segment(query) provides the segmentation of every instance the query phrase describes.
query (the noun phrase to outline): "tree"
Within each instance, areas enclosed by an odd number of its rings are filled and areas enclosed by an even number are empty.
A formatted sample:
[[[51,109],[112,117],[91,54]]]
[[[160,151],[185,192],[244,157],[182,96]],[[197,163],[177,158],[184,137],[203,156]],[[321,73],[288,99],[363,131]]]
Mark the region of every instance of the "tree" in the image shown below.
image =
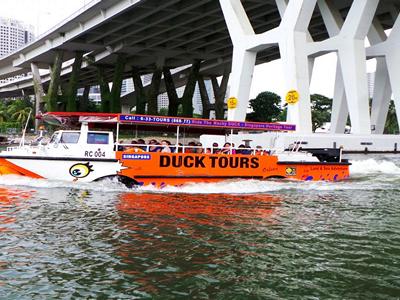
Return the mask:
[[[27,120],[29,115],[32,110],[32,105],[30,102],[23,99],[17,99],[13,101],[8,105],[7,112],[10,117],[12,121],[15,121],[21,124],[21,126],[25,126],[24,125]]]
[[[313,132],[317,128],[321,127],[324,123],[329,122],[330,122],[332,107],[332,99],[329,98],[319,94],[312,94],[311,97],[312,119]]]
[[[394,104],[393,100],[391,100],[387,117],[385,125],[384,132],[386,134],[399,134],[399,127]]]
[[[247,114],[246,119],[249,121],[267,122],[271,122],[278,121],[282,110],[280,106],[281,102],[280,96],[272,92],[266,91],[258,94],[256,98],[250,100],[250,106],[254,112]]]

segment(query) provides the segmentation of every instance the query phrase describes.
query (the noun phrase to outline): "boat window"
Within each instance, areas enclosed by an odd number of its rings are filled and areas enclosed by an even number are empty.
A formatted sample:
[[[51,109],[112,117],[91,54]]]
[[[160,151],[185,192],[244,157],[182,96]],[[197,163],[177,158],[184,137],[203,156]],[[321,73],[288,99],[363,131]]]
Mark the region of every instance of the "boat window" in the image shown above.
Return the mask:
[[[77,144],[80,136],[80,133],[78,132],[63,132],[61,138],[60,142],[62,143],[71,144]]]
[[[98,133],[91,132],[87,134],[89,135],[88,136],[87,143],[90,144],[108,144],[109,142],[109,134],[107,133]]]

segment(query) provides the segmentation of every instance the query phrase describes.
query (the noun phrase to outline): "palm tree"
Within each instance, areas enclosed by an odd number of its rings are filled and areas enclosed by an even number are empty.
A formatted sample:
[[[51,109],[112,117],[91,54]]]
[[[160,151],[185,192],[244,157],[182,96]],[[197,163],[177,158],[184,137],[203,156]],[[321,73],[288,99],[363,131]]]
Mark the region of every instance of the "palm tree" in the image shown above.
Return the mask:
[[[7,111],[8,115],[10,116],[12,121],[15,121],[21,124],[21,126],[24,126],[25,122],[26,122],[31,111],[32,110],[31,105],[28,101],[22,99],[18,99],[13,101],[9,104]]]

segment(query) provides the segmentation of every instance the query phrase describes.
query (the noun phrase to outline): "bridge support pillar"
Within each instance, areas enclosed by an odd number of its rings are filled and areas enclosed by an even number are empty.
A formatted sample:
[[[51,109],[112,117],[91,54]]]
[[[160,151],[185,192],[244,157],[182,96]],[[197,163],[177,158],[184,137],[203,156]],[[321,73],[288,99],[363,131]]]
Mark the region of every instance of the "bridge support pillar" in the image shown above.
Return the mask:
[[[336,73],[332,106],[331,120],[331,124],[330,133],[344,134],[346,124],[348,117],[348,107],[346,95],[344,85],[342,71],[340,62],[340,58],[338,58],[336,69]],[[337,36],[339,34],[344,22],[342,17],[339,11],[328,6],[325,0],[318,0],[318,4],[326,27],[329,35],[331,37]]]
[[[384,57],[376,57],[377,64],[376,69],[374,81],[374,89],[372,98],[371,113],[371,125],[373,134],[383,134],[388,113],[391,97],[391,91],[390,80],[386,61]],[[378,19],[375,19],[369,32],[368,37],[371,45],[376,45],[383,42],[388,38],[383,28]]]
[[[310,76],[313,64],[313,59],[308,57],[305,49],[308,43],[312,41],[307,29],[313,12],[315,8],[316,0],[300,0],[294,1],[276,0],[282,19],[281,23],[278,27],[263,33],[256,35],[240,0],[220,0],[220,2],[234,47],[233,51],[231,88],[230,95],[238,98],[238,104],[236,108],[228,110],[228,120],[245,120],[249,99],[249,95],[257,52],[264,50],[273,46],[279,45],[283,64],[285,71],[286,86],[288,90],[296,89],[300,95],[300,102],[290,105],[288,115],[288,121],[296,124],[298,132],[312,132],[309,84]]]
[[[193,117],[193,97],[197,81],[197,78],[199,73],[201,61],[197,60],[193,62],[187,81],[181,101],[182,102],[183,116],[186,117]]]
[[[53,66],[52,64],[52,67],[51,65],[50,82],[47,95],[47,111],[51,112],[52,111],[56,110],[57,106],[58,93],[59,89],[60,79],[61,69],[63,60],[63,56],[64,52],[61,50],[57,50],[55,53]]]
[[[91,86],[85,86],[84,89],[81,101],[79,103],[79,111],[85,112],[88,111],[89,103],[89,95]]]
[[[117,60],[114,71],[112,86],[110,98],[110,108],[112,113],[120,113],[121,111],[121,92],[123,77],[123,75],[125,67],[126,58],[125,54],[118,54]]]
[[[315,8],[316,0],[286,1],[288,0],[276,0],[282,20],[280,25],[280,29],[282,33],[279,40],[279,45],[280,53],[284,70],[286,91],[295,90],[298,92],[300,97],[298,102],[293,104],[288,104],[287,123],[296,124],[296,132],[312,133],[312,128],[310,94],[309,88],[311,75],[314,63],[314,58],[308,56],[306,49],[308,44],[313,42],[308,30],[308,26]]]
[[[175,84],[169,68],[164,66],[163,70],[164,76],[164,80],[169,100],[168,115],[173,116],[178,116],[178,108],[180,104],[182,104],[183,116],[188,117],[193,117],[193,97],[196,86],[196,83],[198,79],[200,67],[200,61],[196,60],[192,65],[191,69],[188,75],[187,80],[185,87],[184,92],[181,98],[178,97],[176,90]]]
[[[142,80],[140,74],[139,69],[135,67],[132,67],[132,76],[135,92],[136,90],[136,113],[139,114],[145,114],[146,112],[146,97],[143,86]]]
[[[43,111],[44,101],[43,97],[44,95],[44,91],[39,71],[37,64],[33,63],[31,63],[31,68],[33,79],[33,83],[35,95],[35,113],[37,114],[42,111]],[[35,131],[37,131],[39,126],[39,122],[41,122],[37,119],[35,119]]]
[[[211,81],[212,83],[215,100],[215,115],[216,119],[224,119],[225,117],[225,99],[229,78],[230,74],[228,68],[225,68],[222,79],[221,84],[219,85],[216,77],[214,76],[211,77]]]
[[[384,60],[387,70],[387,75],[384,71],[384,65],[377,65],[376,81],[375,86],[372,110],[372,115],[374,122],[376,119],[376,133],[383,131],[384,121],[386,121],[387,112],[390,102],[388,98],[390,87],[393,94],[397,118],[398,122],[400,119],[400,88],[399,84],[400,80],[400,72],[399,68],[400,64],[400,55],[398,52],[398,45],[400,41],[400,16],[399,14],[389,35],[386,40],[382,39],[382,42],[374,45],[367,49],[367,56],[380,58]],[[389,82],[386,81],[385,75],[389,77]],[[380,93],[387,93],[380,97]],[[381,107],[379,107],[379,102],[381,102]],[[381,84],[381,86],[377,86],[377,84]],[[378,78],[378,73],[381,78]],[[378,98],[374,99],[376,95]],[[374,106],[375,99],[376,101]]]
[[[101,111],[104,112],[110,112],[110,91],[109,84],[106,78],[105,71],[105,67],[98,64],[97,69],[97,75],[100,88],[101,100]]]
[[[77,111],[77,89],[78,85],[79,75],[81,69],[83,54],[83,52],[77,52],[75,55],[75,59],[73,64],[67,89],[67,100],[66,111],[70,112]]]
[[[367,82],[364,40],[367,35],[378,5],[379,0],[354,0],[350,9],[344,22],[342,20],[339,11],[333,6],[333,2],[328,2],[325,0],[318,0],[318,4],[325,23],[329,29],[330,25],[335,26],[336,35],[327,40],[320,42],[314,44],[314,52],[329,52],[336,51],[338,54],[338,61],[340,65],[343,84],[352,126],[352,132],[358,134],[371,134],[371,121],[369,111],[369,107],[368,86]],[[343,101],[339,86],[337,97],[333,99],[342,103],[334,103],[333,108],[335,121],[337,121],[334,130],[341,130],[341,121],[343,125],[343,119],[339,120],[339,115],[344,114]]]
[[[147,113],[150,115],[157,115],[158,113],[158,98],[159,92],[162,76],[162,69],[158,66],[154,71],[151,82],[150,87],[148,91],[148,99],[147,104],[148,102]]]
[[[169,102],[168,107],[168,115],[171,116],[177,116],[178,114],[178,109],[180,104],[180,100],[177,94],[176,88],[173,79],[170,69],[168,67],[164,67],[163,69],[164,79],[166,89],[168,97]]]
[[[198,77],[198,83],[199,89],[202,105],[202,118],[204,119],[208,119],[210,118],[210,114],[211,108],[210,98],[207,91],[205,83],[205,79],[204,79],[203,75],[200,74]]]

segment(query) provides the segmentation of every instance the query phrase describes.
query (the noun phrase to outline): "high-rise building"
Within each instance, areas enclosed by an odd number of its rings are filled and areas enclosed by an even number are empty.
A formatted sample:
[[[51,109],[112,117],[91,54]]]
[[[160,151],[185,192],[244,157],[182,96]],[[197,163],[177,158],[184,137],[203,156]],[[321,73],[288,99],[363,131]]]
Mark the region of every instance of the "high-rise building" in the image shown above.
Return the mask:
[[[29,26],[17,20],[13,19],[1,18],[0,16],[0,57],[8,54],[20,48],[30,42],[34,40],[34,33],[33,35],[34,30],[33,26]]]
[[[3,18],[0,17],[0,57],[9,54],[25,45],[34,40],[34,30],[33,26],[29,26],[15,19]],[[20,75],[5,79],[0,80],[0,84],[9,82],[25,76],[26,75]]]

